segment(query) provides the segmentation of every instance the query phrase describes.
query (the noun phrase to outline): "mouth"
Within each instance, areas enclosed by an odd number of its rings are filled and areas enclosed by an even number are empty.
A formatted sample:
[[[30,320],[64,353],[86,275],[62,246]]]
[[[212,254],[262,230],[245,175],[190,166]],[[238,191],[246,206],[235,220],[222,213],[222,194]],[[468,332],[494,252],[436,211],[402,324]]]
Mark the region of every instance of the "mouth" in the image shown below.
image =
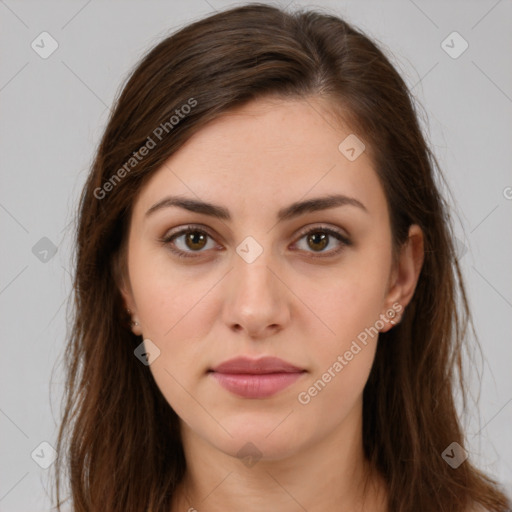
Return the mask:
[[[272,357],[265,357],[258,359],[243,358],[239,357],[225,362],[209,370],[208,373],[226,390],[240,397],[257,399],[266,398],[274,395],[288,387],[305,374],[307,371],[278,358]]]

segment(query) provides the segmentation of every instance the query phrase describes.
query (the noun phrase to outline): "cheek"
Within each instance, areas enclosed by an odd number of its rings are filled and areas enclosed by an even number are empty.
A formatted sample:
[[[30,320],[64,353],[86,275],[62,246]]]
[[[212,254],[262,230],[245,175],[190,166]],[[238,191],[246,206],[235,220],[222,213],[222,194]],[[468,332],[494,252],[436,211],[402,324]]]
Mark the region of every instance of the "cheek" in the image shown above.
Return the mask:
[[[302,296],[308,297],[308,302],[321,319],[330,328],[324,330],[326,334],[324,348],[328,350],[338,350],[355,338],[366,329],[374,326],[380,314],[384,312],[383,307],[386,294],[391,259],[381,252],[378,256],[371,251],[364,252],[360,251],[350,254],[337,270],[330,270],[323,275],[316,276],[314,287],[307,281],[303,281]]]
[[[381,326],[380,316],[383,312],[383,303],[386,292],[391,257],[385,257],[388,253],[383,247],[382,251],[359,251],[349,256],[340,267],[338,272],[331,272],[322,277],[309,291],[310,302],[323,321],[330,329],[320,341],[311,342],[310,351],[315,356],[315,363],[311,378],[302,388],[297,400],[307,413],[322,416],[324,410],[332,408],[332,422],[340,421],[352,408],[360,397],[368,378],[373,362],[378,340],[378,333]]]
[[[144,338],[149,339],[158,347],[160,353],[149,368],[158,387],[166,400],[182,420],[193,422],[195,418],[200,418],[213,431],[218,427],[209,417],[194,398],[197,392],[194,386],[206,369],[205,356],[207,349],[206,343],[213,320],[216,316],[212,310],[212,305],[208,292],[216,282],[215,276],[194,277],[189,273],[168,263],[159,264],[158,260],[144,270],[134,271],[131,275],[133,292]]]
[[[350,271],[344,272],[335,279],[328,280],[328,295],[316,294],[311,297],[312,302],[321,314],[322,318],[332,331],[319,342],[311,343],[309,353],[314,354],[315,362],[311,378],[302,386],[296,399],[300,411],[309,418],[320,418],[313,421],[312,431],[341,423],[359,402],[369,376],[374,359],[378,340],[379,316],[383,311],[382,306],[387,274],[382,268],[375,266],[371,270],[361,258],[358,263],[351,266]]]
[[[375,290],[368,289],[362,290],[361,287],[351,288],[346,285],[343,290],[337,291],[323,307],[324,317],[332,332],[321,340],[311,345],[310,353],[314,354],[315,363],[310,384],[316,389],[310,388],[311,397],[322,394],[323,398],[316,405],[333,403],[349,405],[361,392],[365,384],[373,362],[378,338],[378,327],[377,322],[380,312],[381,301],[376,298]]]
[[[207,326],[202,316],[210,314],[208,306],[208,292],[218,279],[212,272],[202,274],[198,268],[192,266],[188,267],[177,264],[166,251],[159,248],[154,249],[134,247],[129,259],[130,271],[130,280],[137,310],[144,336],[167,345],[171,340],[180,339],[192,335],[197,338],[201,338],[202,328]]]

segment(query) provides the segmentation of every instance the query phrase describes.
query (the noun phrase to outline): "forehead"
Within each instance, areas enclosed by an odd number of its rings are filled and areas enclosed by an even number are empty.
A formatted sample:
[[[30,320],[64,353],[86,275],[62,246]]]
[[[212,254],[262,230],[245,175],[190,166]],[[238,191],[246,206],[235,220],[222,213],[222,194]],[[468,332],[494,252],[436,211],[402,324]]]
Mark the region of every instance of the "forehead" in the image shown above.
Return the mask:
[[[239,215],[249,214],[252,209],[259,210],[260,215],[269,209],[276,210],[298,199],[336,193],[355,197],[371,210],[381,211],[386,208],[386,200],[372,162],[365,150],[355,160],[347,158],[346,139],[353,147],[354,134],[331,115],[326,104],[313,99],[293,100],[262,99],[253,101],[247,105],[225,114],[206,125],[192,137],[156,171],[138,197],[136,209],[148,208],[168,193],[176,193],[233,206]],[[358,134],[359,141],[365,138]],[[362,148],[355,146],[356,152]]]

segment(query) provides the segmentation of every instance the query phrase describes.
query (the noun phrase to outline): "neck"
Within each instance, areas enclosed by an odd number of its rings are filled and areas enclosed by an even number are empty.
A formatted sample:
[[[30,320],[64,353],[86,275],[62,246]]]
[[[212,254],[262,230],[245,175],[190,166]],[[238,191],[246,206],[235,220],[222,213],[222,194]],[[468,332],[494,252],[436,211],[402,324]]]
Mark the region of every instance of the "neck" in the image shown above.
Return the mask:
[[[227,510],[244,510],[261,511],[278,510],[282,512],[296,512],[304,509],[310,512],[352,512],[367,511],[378,512],[385,511],[385,486],[381,477],[371,470],[364,456],[362,438],[362,410],[357,410],[338,430],[284,458],[275,459],[263,458],[255,462],[244,464],[242,460],[225,453],[195,434],[182,423],[182,436],[187,465],[187,471],[175,494],[172,511],[223,512]]]

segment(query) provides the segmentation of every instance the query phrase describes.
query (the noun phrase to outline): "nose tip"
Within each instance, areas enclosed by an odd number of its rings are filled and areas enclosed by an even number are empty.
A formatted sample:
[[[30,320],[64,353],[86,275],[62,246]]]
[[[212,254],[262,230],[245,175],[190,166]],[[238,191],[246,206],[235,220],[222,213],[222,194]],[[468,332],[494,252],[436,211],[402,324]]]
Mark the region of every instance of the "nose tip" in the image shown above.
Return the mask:
[[[229,278],[229,284],[228,299],[225,303],[223,312],[224,320],[233,330],[240,333],[245,331],[247,335],[253,338],[262,338],[276,333],[285,327],[290,317],[286,296],[286,290],[270,269],[264,255],[260,254],[252,263],[248,263],[243,257],[240,258]],[[247,241],[248,253],[251,253],[251,242]]]

